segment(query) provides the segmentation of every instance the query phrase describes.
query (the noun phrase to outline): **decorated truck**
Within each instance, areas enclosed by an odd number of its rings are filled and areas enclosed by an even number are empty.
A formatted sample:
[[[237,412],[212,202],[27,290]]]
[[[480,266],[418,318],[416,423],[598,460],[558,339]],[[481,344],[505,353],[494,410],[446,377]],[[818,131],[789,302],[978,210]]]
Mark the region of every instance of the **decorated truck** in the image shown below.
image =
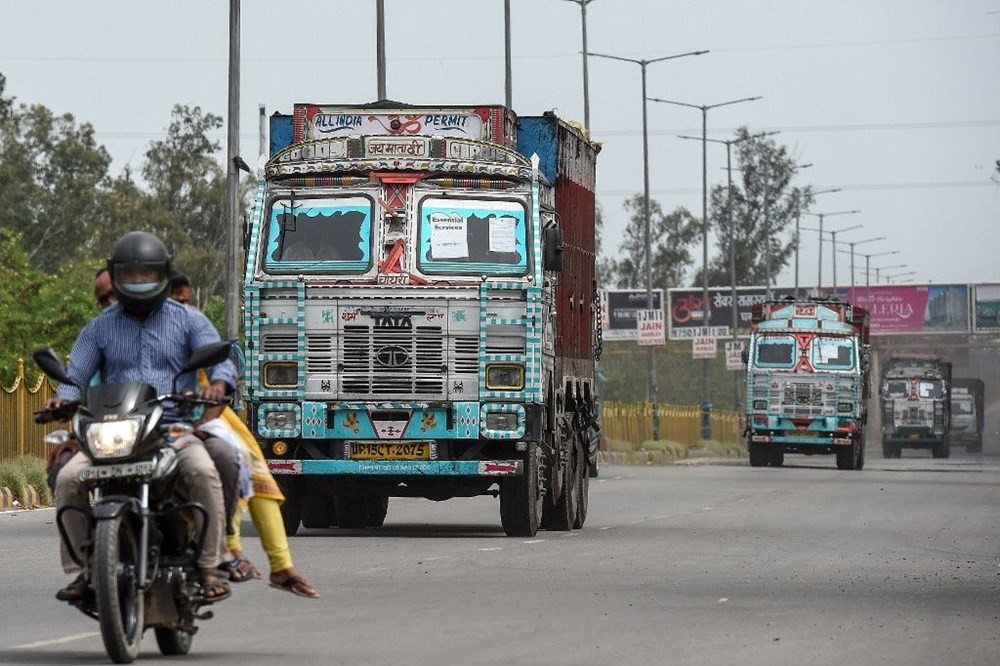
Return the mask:
[[[903,448],[930,449],[934,458],[948,458],[950,454],[951,411],[950,407],[951,377],[951,364],[935,354],[894,353],[884,362],[880,392],[883,454],[885,458],[900,458]]]
[[[582,131],[550,114],[520,118],[503,106],[413,106],[385,101],[361,106],[296,104],[292,114],[270,117],[270,155],[262,169],[246,241],[245,304],[247,417],[286,496],[282,512],[288,534],[300,528],[363,528],[383,525],[390,497],[422,497],[435,501],[488,494],[499,497],[500,521],[508,536],[533,536],[539,528],[565,530],[582,527],[587,516],[589,472],[595,464],[599,431],[594,370],[601,343],[595,264],[595,164],[599,148]]]
[[[773,300],[755,305],[752,310],[750,338],[746,352],[747,392],[746,434],[751,466],[782,466],[785,453],[835,454],[838,469],[861,470],[864,464],[870,360],[868,312],[862,308],[832,299]]]
[[[953,378],[951,390],[951,423],[950,434],[952,443],[964,445],[967,452],[977,453],[982,451],[984,427],[985,423],[985,382],[979,378]]]

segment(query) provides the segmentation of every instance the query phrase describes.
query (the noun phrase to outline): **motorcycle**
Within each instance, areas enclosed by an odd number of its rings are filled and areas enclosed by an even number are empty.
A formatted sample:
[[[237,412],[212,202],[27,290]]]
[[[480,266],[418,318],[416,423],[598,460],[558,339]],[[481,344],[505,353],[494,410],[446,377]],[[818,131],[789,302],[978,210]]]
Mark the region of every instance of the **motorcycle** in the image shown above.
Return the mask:
[[[81,511],[70,505],[59,510],[55,519],[61,536],[75,562],[89,572],[89,585],[82,599],[69,603],[98,621],[107,655],[116,663],[131,663],[137,657],[144,630],[153,628],[160,652],[165,655],[187,655],[198,628],[194,621],[210,619],[213,612],[201,610],[208,605],[196,566],[207,531],[207,512],[201,504],[184,500],[178,493],[179,467],[172,441],[195,430],[188,422],[163,424],[164,406],[175,405],[182,415],[189,415],[196,405],[222,405],[190,394],[178,394],[177,381],[183,374],[223,362],[230,353],[230,342],[220,342],[197,349],[173,380],[173,393],[158,396],[152,386],[139,382],[100,385],[82,389],[82,399],[34,413],[36,423],[71,419],[72,429],[56,439],[74,437],[91,463],[78,477],[91,492],[88,535],[81,556],[70,544],[64,524],[67,511]],[[76,385],[52,348],[34,351],[33,359],[47,376],[62,383]]]

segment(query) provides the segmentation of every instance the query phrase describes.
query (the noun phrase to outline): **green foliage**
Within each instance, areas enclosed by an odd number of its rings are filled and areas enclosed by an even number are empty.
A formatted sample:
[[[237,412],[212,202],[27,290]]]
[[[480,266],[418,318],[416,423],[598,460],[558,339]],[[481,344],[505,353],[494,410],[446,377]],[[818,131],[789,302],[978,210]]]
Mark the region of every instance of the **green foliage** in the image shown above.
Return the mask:
[[[732,197],[728,197],[728,184],[713,187],[710,194],[710,224],[717,230],[716,241],[718,253],[709,263],[709,284],[715,286],[730,285],[730,247],[735,250],[735,273],[737,285],[762,285],[775,278],[795,250],[794,237],[787,243],[782,240],[788,227],[806,210],[813,200],[812,189],[790,186],[798,167],[785,148],[769,137],[751,135],[745,126],[737,130],[733,149],[736,154]],[[701,271],[697,271],[694,284],[702,285]]]
[[[40,504],[44,506],[49,506],[53,504],[52,492],[48,485],[46,470],[46,461],[35,456],[23,456],[14,461],[20,468],[27,483],[33,487],[37,492]]]
[[[222,119],[197,107],[175,106],[165,140],[152,142],[140,170],[146,184],[136,182],[128,167],[117,176],[109,175],[110,158],[105,148],[96,143],[91,125],[77,123],[71,114],[57,115],[43,106],[16,104],[14,98],[5,96],[6,79],[0,74],[0,211],[0,261],[5,268],[0,296],[0,382],[8,386],[16,374],[17,358],[29,358],[31,349],[45,345],[67,354],[78,332],[98,311],[92,292],[94,273],[104,264],[116,239],[128,231],[142,229],[160,236],[174,256],[174,264],[188,273],[199,297],[198,303],[221,330],[226,262],[225,204],[226,178],[218,159],[219,144],[208,136],[222,126]]]
[[[669,214],[664,214],[658,202],[651,200],[649,209],[650,221],[650,248],[652,289],[666,289],[680,285],[686,270],[692,263],[691,247],[700,235],[699,220],[684,208],[679,208]],[[645,257],[645,210],[643,196],[637,194],[625,202],[624,207],[631,215],[618,251],[623,258],[613,262],[610,272],[613,277],[606,286],[610,286],[612,281],[622,288],[643,288],[646,284]]]
[[[20,464],[15,461],[10,460],[0,462],[0,486],[8,488],[23,507],[29,505],[30,492],[28,488],[29,484],[22,469]]]

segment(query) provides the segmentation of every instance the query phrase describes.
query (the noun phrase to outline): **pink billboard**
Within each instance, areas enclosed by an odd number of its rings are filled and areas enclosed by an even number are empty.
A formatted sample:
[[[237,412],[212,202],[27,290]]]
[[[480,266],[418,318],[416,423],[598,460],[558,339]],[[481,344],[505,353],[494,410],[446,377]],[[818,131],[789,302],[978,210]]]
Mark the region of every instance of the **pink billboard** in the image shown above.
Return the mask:
[[[924,333],[969,333],[969,285],[950,285],[899,286],[887,285],[846,289],[847,300],[869,310],[871,317],[871,334]]]

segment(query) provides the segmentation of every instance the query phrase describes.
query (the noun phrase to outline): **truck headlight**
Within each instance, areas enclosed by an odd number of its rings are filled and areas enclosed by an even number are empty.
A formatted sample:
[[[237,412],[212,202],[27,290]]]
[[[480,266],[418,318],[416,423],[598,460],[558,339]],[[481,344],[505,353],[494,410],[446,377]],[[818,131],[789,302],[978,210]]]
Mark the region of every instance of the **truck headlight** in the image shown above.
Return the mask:
[[[89,449],[95,459],[121,457],[130,454],[138,440],[144,419],[140,417],[114,421],[93,422],[87,425],[85,435]]]
[[[272,411],[267,413],[264,422],[267,428],[273,430],[294,429],[296,426],[296,413],[292,411]]]
[[[762,399],[757,399],[753,401],[753,410],[767,410],[767,401]]]
[[[514,364],[488,364],[486,368],[486,388],[492,390],[521,390],[524,386],[524,369],[522,365]]]
[[[263,369],[263,384],[265,388],[295,388],[298,384],[298,365],[294,362],[269,362],[264,364]]]
[[[837,411],[841,413],[848,413],[852,411],[853,407],[852,403],[848,402],[837,402]]]
[[[485,417],[486,428],[490,430],[501,431],[513,431],[517,429],[518,425],[518,415],[514,413],[488,412]]]

